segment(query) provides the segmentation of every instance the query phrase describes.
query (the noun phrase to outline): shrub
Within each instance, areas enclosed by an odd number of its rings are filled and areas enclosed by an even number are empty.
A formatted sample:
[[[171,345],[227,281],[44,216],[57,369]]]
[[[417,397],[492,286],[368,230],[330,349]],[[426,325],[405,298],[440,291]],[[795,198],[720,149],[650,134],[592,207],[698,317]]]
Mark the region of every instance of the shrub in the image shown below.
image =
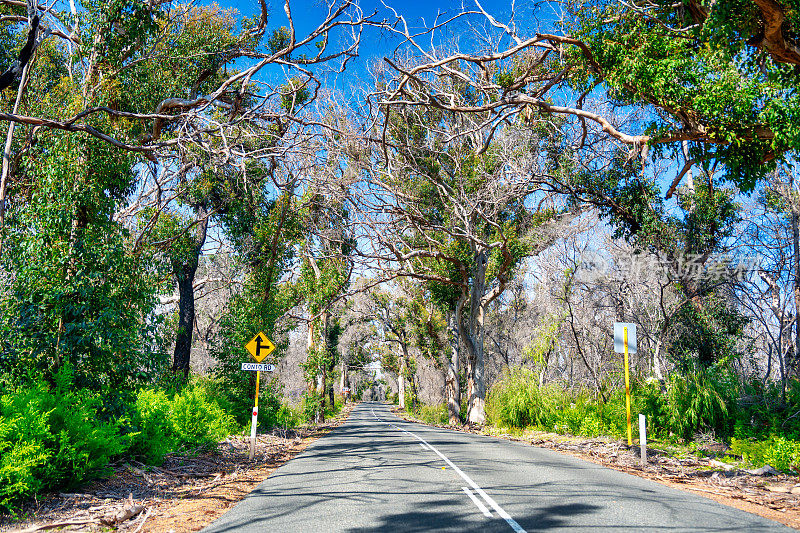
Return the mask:
[[[582,421],[577,434],[592,437],[597,437],[605,433],[605,427],[603,422],[595,413],[589,413]]]
[[[535,374],[529,370],[522,368],[515,368],[507,371],[502,379],[491,389],[486,402],[486,412],[488,420],[496,425],[521,428],[532,426],[546,426],[551,419],[547,404],[538,386],[538,380]]]
[[[197,447],[207,447],[215,445],[232,431],[234,427],[234,420],[232,416],[225,412],[209,394],[205,387],[198,385],[190,385],[174,398],[172,405],[170,418],[176,441],[180,446]]]
[[[170,416],[171,402],[163,391],[150,389],[144,389],[139,392],[133,406],[131,414],[131,423],[129,439],[131,454],[140,458],[145,462],[151,464],[160,464],[165,454],[174,449],[175,441]]]
[[[730,452],[735,455],[739,455],[747,462],[757,467],[768,464],[779,470],[797,469],[800,464],[800,442],[782,437],[771,437],[764,440],[755,440],[732,438]]]
[[[332,417],[337,415],[342,409],[344,404],[342,395],[334,394],[334,404],[331,406],[326,403],[326,417]]]
[[[277,413],[275,426],[280,427],[284,429],[288,429],[296,427],[300,424],[300,413],[293,409],[288,404],[282,404]]]
[[[772,441],[764,454],[763,460],[765,464],[768,464],[779,470],[783,470],[796,469],[800,464],[800,442],[787,439],[783,437],[775,437]]]
[[[44,484],[43,471],[54,450],[46,443],[49,437],[49,425],[47,421],[50,411],[49,391],[43,384],[0,397],[0,508],[10,510],[15,502],[22,498],[39,492]]]
[[[430,424],[447,425],[449,421],[449,416],[446,404],[429,405],[418,403],[418,407],[414,414],[418,418],[424,422]]]
[[[122,421],[106,420],[103,412],[101,399],[97,393],[84,389],[73,390],[72,369],[66,364],[55,376],[55,386],[39,383],[8,391],[0,397],[0,507],[10,510],[22,499],[46,490],[72,485],[107,473],[111,458],[125,451],[127,442],[120,432]]]
[[[305,422],[313,422],[320,407],[320,399],[318,394],[307,391],[302,395],[301,409],[302,417]]]

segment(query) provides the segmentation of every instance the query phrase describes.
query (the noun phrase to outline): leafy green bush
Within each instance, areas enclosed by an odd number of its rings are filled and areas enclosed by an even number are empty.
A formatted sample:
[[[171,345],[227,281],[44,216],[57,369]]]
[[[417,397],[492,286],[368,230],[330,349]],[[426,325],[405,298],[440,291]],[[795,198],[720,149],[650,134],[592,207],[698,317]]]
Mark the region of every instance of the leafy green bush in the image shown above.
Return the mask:
[[[140,458],[145,462],[151,464],[160,464],[165,454],[174,449],[175,441],[170,418],[171,402],[163,390],[143,389],[138,394],[133,406],[130,417],[131,421],[129,440],[131,454]]]
[[[606,433],[606,429],[604,424],[600,417],[593,413],[589,413],[582,421],[576,434],[592,437],[597,437]]]
[[[800,465],[800,442],[782,437],[773,437],[763,440],[752,440],[732,438],[730,453],[741,456],[744,460],[757,467],[769,465],[779,470],[796,470]]]
[[[764,458],[768,445],[768,441],[754,441],[743,439],[731,438],[730,454],[731,453],[742,457],[744,461],[748,462],[754,465],[762,466],[764,463]]]
[[[653,383],[636,386],[633,392],[635,409],[647,415],[650,428],[654,435],[664,438],[680,438],[688,441],[697,433],[703,431],[711,431],[720,437],[727,437],[733,434],[734,422],[737,411],[736,402],[739,395],[739,388],[735,380],[727,371],[716,369],[699,369],[671,375],[666,384],[666,393],[662,391],[659,384]]]
[[[675,374],[671,375],[667,390],[667,426],[677,434],[688,440],[698,430],[715,430],[723,434],[729,434],[729,406],[736,395],[736,387],[732,380],[722,373],[699,370],[685,373],[685,375]]]
[[[764,454],[764,463],[770,465],[779,470],[797,469],[800,464],[800,442],[787,439],[783,437],[775,437],[772,441]]]
[[[326,417],[332,417],[338,415],[341,411],[344,405],[343,397],[340,395],[334,393],[334,404],[331,406],[326,404]]]
[[[46,490],[72,485],[107,473],[110,459],[126,450],[126,440],[121,433],[121,421],[105,420],[101,398],[97,393],[84,389],[72,390],[72,369],[66,364],[55,376],[55,386],[40,383],[8,390],[0,398],[0,508],[11,510],[22,499]]]
[[[311,422],[315,420],[317,413],[321,407],[319,395],[308,391],[305,391],[302,397],[301,406],[301,411],[302,417],[305,422]]]
[[[507,371],[503,378],[491,389],[486,402],[486,412],[488,420],[496,425],[501,426],[524,428],[531,426],[549,426],[549,422],[553,420],[549,405],[539,388],[537,376],[529,370],[522,368],[514,368]]]
[[[417,405],[417,409],[414,413],[415,416],[424,422],[430,424],[447,425],[449,421],[449,416],[446,404],[429,405],[418,403]]]
[[[288,429],[296,427],[301,424],[301,418],[300,413],[284,402],[277,411],[275,427],[279,427],[284,429]]]
[[[234,428],[234,422],[233,417],[224,411],[203,386],[195,385],[187,387],[173,399],[170,415],[172,426],[176,441],[180,446],[197,447],[208,447],[214,445],[229,434]]]
[[[144,389],[139,391],[130,411],[130,432],[128,436],[130,453],[148,463],[159,464],[166,453],[184,448],[211,447],[236,429],[233,417],[224,410],[209,390],[209,384],[204,381],[199,381],[186,386],[181,392],[170,395],[159,389]]]

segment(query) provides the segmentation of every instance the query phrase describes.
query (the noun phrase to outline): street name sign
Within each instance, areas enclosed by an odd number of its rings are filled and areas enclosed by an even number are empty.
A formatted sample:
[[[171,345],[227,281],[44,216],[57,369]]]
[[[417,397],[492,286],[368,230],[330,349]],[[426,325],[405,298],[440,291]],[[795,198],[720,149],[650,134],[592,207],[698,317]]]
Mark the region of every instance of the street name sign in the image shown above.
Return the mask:
[[[263,332],[259,332],[251,341],[247,343],[245,347],[258,364],[259,363],[275,350],[275,345]]]
[[[275,372],[275,366],[271,364],[247,363],[242,363],[241,370],[246,371],[256,371]]]

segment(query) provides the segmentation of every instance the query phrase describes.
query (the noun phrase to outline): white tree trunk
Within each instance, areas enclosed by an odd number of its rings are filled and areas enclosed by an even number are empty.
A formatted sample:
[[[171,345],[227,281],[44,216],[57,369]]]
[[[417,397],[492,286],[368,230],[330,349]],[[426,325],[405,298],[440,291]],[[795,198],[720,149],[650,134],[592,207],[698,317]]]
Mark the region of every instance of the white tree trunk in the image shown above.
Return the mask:
[[[445,381],[446,395],[447,400],[449,425],[460,425],[460,402],[459,363],[459,357],[460,353],[459,349],[460,343],[458,321],[457,317],[460,313],[463,307],[463,302],[456,305],[456,311],[450,313],[449,319],[451,332],[449,336],[450,340],[450,354]]]
[[[405,398],[406,384],[405,376],[406,370],[406,354],[407,350],[404,344],[402,347],[403,353],[400,358],[399,372],[398,377],[398,391],[399,407],[404,410],[406,406]]]

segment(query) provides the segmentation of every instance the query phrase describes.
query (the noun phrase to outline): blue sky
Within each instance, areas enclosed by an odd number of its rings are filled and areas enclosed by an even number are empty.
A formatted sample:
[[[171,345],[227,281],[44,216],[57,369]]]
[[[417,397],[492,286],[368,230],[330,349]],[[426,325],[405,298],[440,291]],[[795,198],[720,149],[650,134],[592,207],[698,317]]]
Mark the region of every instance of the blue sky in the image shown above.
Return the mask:
[[[462,0],[384,0],[390,5],[404,18],[411,29],[420,29],[431,25],[439,14],[452,15],[462,10]],[[385,32],[380,32],[374,28],[367,28],[363,35],[359,57],[349,69],[349,75],[363,76],[365,65],[391,53],[400,39]],[[306,34],[314,28],[323,20],[327,10],[323,3],[313,0],[301,1],[295,0],[290,2],[294,22],[298,37]],[[233,8],[247,16],[260,15],[259,0],[216,0],[221,6]],[[365,14],[378,13],[374,20],[394,20],[393,12],[386,8],[380,0],[365,0],[358,2]],[[283,8],[283,0],[267,0],[270,15],[269,24],[270,30],[287,25],[288,21]],[[511,1],[482,0],[482,5],[500,21],[507,21]],[[531,7],[522,7],[528,5],[521,1],[517,8],[518,14],[530,20]],[[476,9],[473,0],[463,0],[467,9]]]

